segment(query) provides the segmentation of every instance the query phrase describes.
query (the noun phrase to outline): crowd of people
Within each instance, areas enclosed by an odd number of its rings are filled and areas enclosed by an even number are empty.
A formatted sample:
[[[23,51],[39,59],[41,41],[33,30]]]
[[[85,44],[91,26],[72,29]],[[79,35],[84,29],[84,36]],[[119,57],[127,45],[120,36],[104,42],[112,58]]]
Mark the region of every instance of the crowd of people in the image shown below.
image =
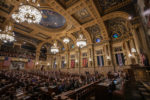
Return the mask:
[[[99,73],[92,75],[89,73],[87,73],[83,75],[76,74],[66,73],[59,71],[39,71],[35,70],[31,71],[17,70],[1,70],[0,73],[0,100],[16,100],[16,98],[20,98],[20,97],[26,100],[50,100],[54,97],[52,96],[71,90],[82,87],[83,86],[92,82],[94,82],[101,79],[102,75],[98,74]],[[8,90],[5,89],[7,88]],[[1,92],[2,91],[4,92]]]
[[[35,52],[23,49],[24,48],[14,48],[7,46],[3,46],[3,44],[0,48],[0,56],[13,57],[22,58],[31,59],[35,59]]]

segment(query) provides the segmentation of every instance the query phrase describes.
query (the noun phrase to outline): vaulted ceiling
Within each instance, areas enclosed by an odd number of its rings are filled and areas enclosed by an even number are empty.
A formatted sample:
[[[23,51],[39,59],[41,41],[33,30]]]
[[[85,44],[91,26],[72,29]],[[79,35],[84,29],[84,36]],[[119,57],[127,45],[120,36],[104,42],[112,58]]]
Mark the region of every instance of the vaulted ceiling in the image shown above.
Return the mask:
[[[67,49],[67,45],[63,43],[63,38],[67,35],[71,40],[70,45],[70,49],[75,47],[75,43],[79,33],[83,33],[84,37],[87,39],[87,43],[90,44],[95,43],[96,39],[99,38],[103,41],[109,40],[113,34],[111,30],[108,29],[110,29],[113,22],[112,20],[113,18],[122,17],[116,21],[121,21],[126,20],[130,16],[128,15],[136,16],[135,10],[134,9],[132,0],[40,0],[40,5],[41,5],[39,9],[43,12],[42,15],[42,19],[39,25],[35,24],[31,24],[23,23],[22,24],[14,23],[14,30],[17,39],[21,39],[25,41],[28,41],[37,47],[40,48],[46,43],[48,43],[52,44],[54,40],[58,41],[61,48],[63,50]],[[3,2],[6,0],[1,0],[0,3],[0,26],[2,26],[3,27],[6,21],[11,19],[11,14],[15,11],[16,11],[21,1],[22,0],[12,0],[12,2],[8,3]],[[121,23],[115,22],[116,26]],[[122,24],[123,28],[125,24]]]

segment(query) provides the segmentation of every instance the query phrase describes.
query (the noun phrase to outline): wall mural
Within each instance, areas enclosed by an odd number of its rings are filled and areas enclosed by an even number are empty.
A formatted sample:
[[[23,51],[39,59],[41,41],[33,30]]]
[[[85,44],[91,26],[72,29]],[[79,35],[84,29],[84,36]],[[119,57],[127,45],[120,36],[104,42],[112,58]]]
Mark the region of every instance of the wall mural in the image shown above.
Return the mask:
[[[56,12],[50,10],[44,9],[42,10],[41,10],[43,14],[41,15],[43,15],[42,19],[40,23],[40,25],[44,26],[44,27],[53,29],[60,28],[64,26],[66,22],[66,20],[63,16]]]

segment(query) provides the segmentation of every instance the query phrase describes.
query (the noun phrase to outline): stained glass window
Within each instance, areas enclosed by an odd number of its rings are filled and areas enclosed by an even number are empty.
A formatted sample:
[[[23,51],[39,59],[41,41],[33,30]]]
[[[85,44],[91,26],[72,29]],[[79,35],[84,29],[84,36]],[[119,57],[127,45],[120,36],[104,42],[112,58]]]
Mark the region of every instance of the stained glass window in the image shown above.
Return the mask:
[[[64,46],[62,49],[63,50],[65,50]]]
[[[100,38],[96,38],[96,42],[99,43],[100,42]]]
[[[116,33],[114,33],[113,36],[113,38],[118,38],[120,36]]]
[[[71,48],[74,48],[74,45],[72,45]]]

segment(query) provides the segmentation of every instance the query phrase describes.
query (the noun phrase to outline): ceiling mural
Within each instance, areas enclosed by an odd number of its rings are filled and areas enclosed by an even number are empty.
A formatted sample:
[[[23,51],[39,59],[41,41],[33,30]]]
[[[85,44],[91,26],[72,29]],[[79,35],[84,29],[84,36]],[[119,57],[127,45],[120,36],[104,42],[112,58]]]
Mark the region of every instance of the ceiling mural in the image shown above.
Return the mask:
[[[40,24],[41,25],[47,28],[55,29],[60,28],[64,26],[66,22],[66,20],[63,16],[56,12],[51,10],[45,9],[41,10],[42,12],[42,14],[43,16],[41,21]]]
[[[9,14],[12,10],[13,10],[14,6],[9,4],[10,5],[6,4],[3,0],[0,0],[0,10],[4,12]]]
[[[119,39],[117,38],[121,37],[126,34],[129,33],[129,28],[127,26],[128,24],[126,20],[122,18],[115,18],[110,20],[109,20],[105,22],[106,25],[108,30],[109,36],[114,39]]]
[[[98,24],[93,25],[91,26],[86,28],[86,29],[90,35],[94,43],[97,42],[99,42],[103,39],[101,35],[100,26],[99,28]]]
[[[68,8],[79,1],[80,0],[56,0],[57,2],[63,6],[63,8],[66,8],[64,9]]]
[[[72,15],[80,24],[83,24],[92,20],[92,18],[90,14],[86,8],[84,8],[78,11]]]

